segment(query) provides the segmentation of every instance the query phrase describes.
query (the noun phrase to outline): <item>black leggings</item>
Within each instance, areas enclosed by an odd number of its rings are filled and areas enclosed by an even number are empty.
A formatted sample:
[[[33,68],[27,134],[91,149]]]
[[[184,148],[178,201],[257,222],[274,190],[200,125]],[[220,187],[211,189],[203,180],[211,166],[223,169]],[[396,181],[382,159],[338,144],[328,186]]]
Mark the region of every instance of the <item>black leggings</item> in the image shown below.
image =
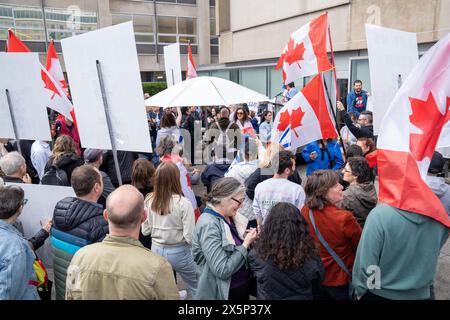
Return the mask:
[[[233,301],[249,301],[249,297],[252,292],[253,281],[249,280],[251,281],[248,281],[243,285],[239,287],[235,288],[230,288],[228,298],[228,300]]]

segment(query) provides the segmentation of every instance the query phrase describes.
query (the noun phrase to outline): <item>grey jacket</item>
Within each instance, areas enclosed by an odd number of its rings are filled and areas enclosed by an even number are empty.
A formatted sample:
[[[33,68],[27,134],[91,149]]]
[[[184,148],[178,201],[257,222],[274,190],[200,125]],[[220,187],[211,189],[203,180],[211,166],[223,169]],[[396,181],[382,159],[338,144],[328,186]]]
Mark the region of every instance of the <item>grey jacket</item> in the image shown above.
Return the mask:
[[[440,200],[443,204],[448,213],[450,214],[450,185],[446,184],[445,179],[445,178],[438,177],[432,176],[427,176],[425,180],[427,184]]]
[[[203,213],[197,221],[194,231],[192,245],[192,253],[197,266],[198,283],[196,296],[193,298],[199,300],[227,300],[232,276],[236,272],[245,264],[247,265],[247,260],[248,250],[243,246],[236,246],[231,233],[230,229],[223,220],[208,213]],[[238,233],[242,239],[249,220],[238,213],[233,217]]]
[[[357,220],[359,224],[363,227],[366,219],[370,211],[376,206],[377,202],[377,195],[375,187],[372,182],[359,184],[351,185],[343,192],[343,200],[340,206],[344,209],[351,211]]]

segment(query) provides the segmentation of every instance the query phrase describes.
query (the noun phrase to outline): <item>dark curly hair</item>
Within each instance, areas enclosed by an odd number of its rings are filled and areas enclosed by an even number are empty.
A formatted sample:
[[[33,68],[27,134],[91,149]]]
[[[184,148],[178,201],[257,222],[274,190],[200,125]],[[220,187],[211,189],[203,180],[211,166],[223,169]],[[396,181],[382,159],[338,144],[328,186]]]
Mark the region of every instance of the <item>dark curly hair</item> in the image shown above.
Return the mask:
[[[298,208],[291,204],[282,202],[277,204],[272,208],[263,225],[261,230],[260,239],[255,243],[254,248],[260,258],[264,261],[272,259],[275,265],[282,270],[290,270],[299,268],[319,254],[310,235],[308,225],[304,218],[302,217]]]
[[[367,160],[363,157],[359,156],[355,157],[351,157],[353,158],[348,159],[348,163],[351,169],[353,176],[357,176],[357,182],[360,183],[365,183],[371,181],[372,177],[372,172]]]

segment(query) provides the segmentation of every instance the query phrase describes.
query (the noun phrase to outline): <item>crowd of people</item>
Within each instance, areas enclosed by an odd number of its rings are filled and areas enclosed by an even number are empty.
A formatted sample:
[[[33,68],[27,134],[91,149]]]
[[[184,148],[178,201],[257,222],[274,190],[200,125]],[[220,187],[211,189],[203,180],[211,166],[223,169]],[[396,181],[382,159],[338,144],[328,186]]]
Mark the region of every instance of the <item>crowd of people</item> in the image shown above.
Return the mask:
[[[440,249],[448,238],[448,229],[433,219],[378,203],[375,184],[377,175],[376,151],[371,112],[364,110],[368,95],[357,80],[347,100],[348,113],[342,102],[337,104],[345,122],[343,146],[338,140],[318,140],[307,145],[297,154],[270,140],[273,114],[267,110],[259,116],[245,105],[199,108],[146,108],[153,152],[141,153],[119,151],[117,155],[123,184],[120,186],[111,151],[82,148],[75,124],[61,117],[53,127],[54,141],[20,141],[21,155],[15,142],[2,140],[0,148],[0,299],[45,299],[49,281],[39,280],[37,269],[46,271],[35,252],[50,237],[52,249],[56,299],[185,299],[187,292],[178,289],[177,276],[182,279],[193,299],[245,301],[253,297],[260,299],[341,300],[358,299],[406,299],[425,300],[434,298],[433,286]],[[25,239],[20,217],[27,200],[21,184],[37,183],[72,187],[75,197],[62,198],[55,206],[52,216],[32,238]],[[436,151],[430,166],[427,183],[450,212],[450,187],[443,176],[445,159]],[[306,180],[302,181],[298,169],[298,160],[306,162]],[[200,148],[207,165],[195,166]],[[195,192],[194,186],[201,181],[207,192]],[[200,142],[193,138],[199,127],[201,134]],[[293,96],[295,89],[293,84],[287,88]]]

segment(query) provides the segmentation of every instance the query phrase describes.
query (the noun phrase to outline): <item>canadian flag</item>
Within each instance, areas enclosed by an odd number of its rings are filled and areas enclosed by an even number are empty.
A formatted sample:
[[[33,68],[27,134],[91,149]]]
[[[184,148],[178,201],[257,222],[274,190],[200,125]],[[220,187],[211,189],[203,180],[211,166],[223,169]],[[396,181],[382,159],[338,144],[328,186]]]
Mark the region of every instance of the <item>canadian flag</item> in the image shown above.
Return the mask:
[[[66,96],[67,88],[62,72],[56,52],[53,45],[53,40],[48,49],[47,68],[41,65],[41,76],[48,93],[49,102],[48,107],[62,114],[72,120],[74,119],[73,107],[70,101]],[[8,28],[8,35],[6,45],[6,52],[31,52],[29,48],[19,39],[16,36],[12,30]],[[64,88],[61,82],[63,79],[66,91],[64,91]],[[51,49],[54,53],[49,53]],[[55,63],[55,56],[57,61]]]
[[[6,42],[6,52],[31,52],[29,48],[18,38],[15,36],[14,32],[10,29],[8,29],[8,36]]]
[[[439,139],[442,146],[450,146],[450,133],[442,130],[450,122],[450,34],[447,35],[437,43],[421,58],[397,93],[390,106],[381,125],[378,143],[379,201],[401,209],[421,214],[432,218],[450,228],[450,221],[449,216],[441,202],[424,181],[434,151]]]
[[[310,21],[310,22],[291,34],[290,38],[279,59],[275,69],[283,68],[282,75],[284,83],[288,84],[299,78],[312,75],[332,69],[332,66],[329,61],[326,49],[326,39],[328,23],[327,20],[327,13],[326,13]]]
[[[53,40],[51,40],[47,52],[46,68],[47,72],[42,71],[42,78],[45,84],[45,87],[48,91],[50,101],[48,107],[59,112],[66,117],[73,120],[76,126],[75,112],[72,104],[68,98],[69,94],[68,87],[64,77],[58,56],[54,46]]]
[[[194,60],[192,54],[191,46],[189,42],[188,47],[188,61],[187,66],[186,79],[189,79],[197,77],[196,68]]]
[[[294,150],[299,147],[320,139],[337,138],[337,133],[334,123],[332,119],[330,106],[325,97],[325,89],[323,83],[322,75],[320,74],[315,77],[278,112],[275,118],[273,125],[271,141],[277,143],[281,144],[284,148]]]

